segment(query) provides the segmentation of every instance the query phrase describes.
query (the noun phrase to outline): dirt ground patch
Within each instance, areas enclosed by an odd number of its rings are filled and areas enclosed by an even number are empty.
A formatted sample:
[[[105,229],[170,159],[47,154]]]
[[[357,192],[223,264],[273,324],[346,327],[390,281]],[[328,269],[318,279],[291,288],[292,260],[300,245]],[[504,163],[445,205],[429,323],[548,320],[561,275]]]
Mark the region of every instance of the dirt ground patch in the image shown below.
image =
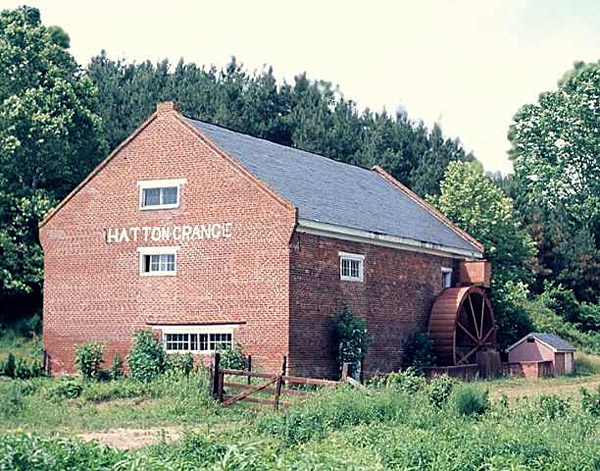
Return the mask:
[[[491,397],[498,397],[504,394],[511,398],[521,397],[525,396],[532,397],[542,394],[557,394],[563,396],[578,396],[581,388],[592,389],[596,389],[600,383],[600,376],[595,376],[578,378],[562,379],[523,379],[505,384],[498,384],[489,388]]]
[[[102,444],[114,447],[120,449],[135,449],[164,441],[168,443],[178,440],[182,435],[184,427],[176,425],[170,426],[156,427],[143,429],[123,428],[110,429],[105,431],[89,432],[78,434],[78,437],[86,441],[90,441],[95,440]]]

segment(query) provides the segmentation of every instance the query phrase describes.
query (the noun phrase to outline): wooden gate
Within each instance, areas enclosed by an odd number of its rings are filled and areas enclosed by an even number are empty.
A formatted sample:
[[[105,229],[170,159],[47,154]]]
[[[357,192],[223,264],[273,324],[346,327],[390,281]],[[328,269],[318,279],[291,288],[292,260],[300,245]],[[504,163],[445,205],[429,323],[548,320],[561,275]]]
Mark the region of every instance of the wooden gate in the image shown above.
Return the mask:
[[[278,374],[259,373],[248,370],[225,369],[219,367],[220,359],[219,353],[215,353],[213,364],[211,370],[211,384],[213,396],[220,402],[223,407],[229,407],[239,402],[245,402],[254,404],[270,406],[277,410],[295,405],[311,391],[294,388],[293,385],[308,385],[312,386],[334,388],[348,381],[348,365],[344,364],[341,381],[336,381],[304,377],[286,376],[286,357],[283,358],[282,372]],[[246,377],[246,381],[237,382],[233,380],[227,380],[227,376],[232,376],[239,379]],[[252,384],[252,379],[263,380],[256,384]],[[230,393],[232,389],[236,393]],[[256,396],[260,393],[260,397]]]

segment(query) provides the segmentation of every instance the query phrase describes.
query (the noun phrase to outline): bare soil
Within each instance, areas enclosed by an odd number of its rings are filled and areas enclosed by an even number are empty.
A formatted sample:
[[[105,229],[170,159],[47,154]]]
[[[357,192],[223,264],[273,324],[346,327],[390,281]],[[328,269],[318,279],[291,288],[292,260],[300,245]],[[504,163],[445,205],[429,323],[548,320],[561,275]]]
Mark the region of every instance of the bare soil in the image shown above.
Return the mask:
[[[84,441],[90,441],[95,440],[104,445],[111,446],[118,449],[136,449],[148,445],[164,442],[169,443],[178,440],[183,433],[184,427],[178,425],[155,427],[145,429],[125,428],[117,428],[104,431],[96,431],[83,433],[76,435]]]

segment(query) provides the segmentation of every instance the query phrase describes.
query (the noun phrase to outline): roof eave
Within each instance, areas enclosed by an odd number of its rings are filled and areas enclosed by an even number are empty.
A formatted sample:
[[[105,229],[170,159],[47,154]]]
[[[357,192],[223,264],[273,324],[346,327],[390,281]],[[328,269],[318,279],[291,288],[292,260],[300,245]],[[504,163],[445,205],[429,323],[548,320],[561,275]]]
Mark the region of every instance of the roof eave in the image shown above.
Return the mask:
[[[434,207],[419,196],[379,166],[375,166],[371,169],[379,174],[382,178],[404,193],[416,203],[421,206],[437,219],[479,251],[484,252],[484,246],[479,241],[457,226]]]
[[[338,225],[305,219],[299,218],[298,221],[297,232],[305,233],[344,240],[359,242],[405,250],[427,253],[446,257],[470,259],[474,258],[479,259],[483,259],[483,252],[473,251],[407,238],[392,235],[384,234]]]

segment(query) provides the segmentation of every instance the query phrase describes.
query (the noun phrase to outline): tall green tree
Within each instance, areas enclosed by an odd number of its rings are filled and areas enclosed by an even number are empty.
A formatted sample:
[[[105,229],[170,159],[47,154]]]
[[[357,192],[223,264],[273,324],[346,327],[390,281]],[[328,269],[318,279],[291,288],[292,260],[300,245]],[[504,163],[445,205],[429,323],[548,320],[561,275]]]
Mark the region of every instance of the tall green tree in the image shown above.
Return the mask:
[[[514,211],[513,202],[493,180],[485,175],[480,164],[464,162],[450,162],[440,186],[440,196],[428,198],[444,215],[483,244],[485,249],[485,255],[492,265],[492,281],[491,300],[493,304],[499,329],[499,343],[504,348],[517,340],[531,329],[531,322],[519,301],[533,277],[533,262],[535,254],[535,247],[532,239],[523,229]]]
[[[514,163],[515,177],[521,189],[521,211],[528,225],[540,239],[542,275],[538,285],[545,279],[561,283],[575,292],[580,300],[598,301],[600,294],[600,136],[597,129],[600,118],[600,64],[576,63],[574,68],[563,76],[556,90],[541,94],[537,102],[523,106],[516,115],[509,132],[512,147],[510,155]]]
[[[306,73],[298,74],[292,83],[279,83],[270,66],[251,74],[234,58],[222,69],[200,67],[182,60],[173,68],[165,61],[154,64],[149,62],[133,63],[110,60],[103,51],[88,64],[87,72],[100,92],[100,113],[103,118],[110,147],[114,148],[154,111],[156,101],[168,99],[178,102],[186,115],[279,143],[318,153],[339,161],[365,166],[380,165],[401,181],[422,195],[439,193],[439,183],[448,162],[456,160],[473,160],[473,156],[465,152],[459,141],[444,137],[441,128],[436,125],[431,131],[421,123],[411,121],[404,112],[392,117],[386,113],[359,112],[353,101],[345,98],[339,90],[326,81],[309,79]]]
[[[102,134],[101,120],[93,111],[96,101],[94,86],[66,50],[69,45],[68,35],[58,27],[48,28],[42,25],[38,9],[29,7],[0,11],[0,243],[2,254],[0,265],[0,304],[4,309],[9,304],[6,300],[20,293],[40,292],[42,276],[42,259],[37,237],[37,224],[50,207],[81,181],[107,151]]]

